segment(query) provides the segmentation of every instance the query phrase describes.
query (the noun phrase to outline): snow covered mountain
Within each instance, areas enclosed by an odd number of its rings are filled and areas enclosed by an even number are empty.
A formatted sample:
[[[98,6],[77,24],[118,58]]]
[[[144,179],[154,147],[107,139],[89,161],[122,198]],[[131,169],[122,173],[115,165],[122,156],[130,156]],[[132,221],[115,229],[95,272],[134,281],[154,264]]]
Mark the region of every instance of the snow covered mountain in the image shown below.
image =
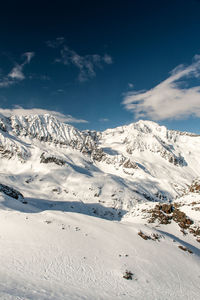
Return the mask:
[[[25,300],[29,299],[58,300],[97,299],[101,300],[122,299],[196,299],[200,298],[199,280],[200,272],[199,250],[200,234],[200,165],[199,157],[200,136],[190,133],[167,130],[165,127],[149,121],[141,121],[101,132],[91,131],[80,131],[70,125],[62,123],[50,115],[29,115],[25,116],[0,117],[0,256],[1,260],[0,277],[0,299]],[[131,284],[127,279],[133,278]]]
[[[14,116],[10,118],[0,117],[0,150],[1,164],[0,168],[1,174],[1,182],[16,187],[20,184],[20,190],[26,196],[39,191],[38,197],[63,198],[70,200],[76,200],[96,202],[97,196],[99,203],[105,204],[104,206],[127,210],[129,211],[138,201],[153,200],[171,201],[175,197],[181,196],[196,177],[200,176],[200,165],[199,158],[200,136],[194,134],[168,130],[164,127],[149,121],[141,121],[129,125],[107,130],[103,132],[87,131],[79,131],[72,126],[59,122],[55,117],[48,115],[31,115],[27,116]],[[43,188],[41,192],[40,186],[41,180]],[[15,177],[15,182],[10,179]]]

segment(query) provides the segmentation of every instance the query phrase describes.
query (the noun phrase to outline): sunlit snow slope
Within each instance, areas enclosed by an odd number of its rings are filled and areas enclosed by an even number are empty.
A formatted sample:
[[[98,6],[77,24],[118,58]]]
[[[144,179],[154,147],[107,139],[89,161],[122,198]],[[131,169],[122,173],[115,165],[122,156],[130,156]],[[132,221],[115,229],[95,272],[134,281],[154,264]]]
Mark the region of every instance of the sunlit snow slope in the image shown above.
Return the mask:
[[[200,299],[200,249],[200,164],[199,159],[200,137],[194,134],[168,130],[164,127],[149,121],[142,121],[102,132],[88,131],[79,131],[72,126],[59,122],[55,117],[48,115],[30,115],[24,116],[0,117],[0,299],[25,300],[33,299],[50,300],[71,300],[86,299],[90,300],[139,299],[157,300],[164,299]],[[132,281],[123,277],[127,271],[132,273]],[[160,205],[165,202],[167,206]]]

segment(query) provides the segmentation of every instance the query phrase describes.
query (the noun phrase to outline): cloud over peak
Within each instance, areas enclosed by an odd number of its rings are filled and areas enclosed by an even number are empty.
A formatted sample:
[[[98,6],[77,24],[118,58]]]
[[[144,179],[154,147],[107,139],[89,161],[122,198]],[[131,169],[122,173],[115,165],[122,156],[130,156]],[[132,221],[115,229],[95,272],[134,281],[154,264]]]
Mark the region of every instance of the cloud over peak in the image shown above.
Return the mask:
[[[180,65],[174,69],[170,72],[170,76],[165,80],[153,88],[147,91],[135,91],[127,93],[123,101],[123,103],[126,109],[133,112],[137,118],[143,117],[147,117],[153,120],[178,119],[186,117],[193,115],[200,117],[200,85],[195,86],[191,87],[187,87],[187,79],[192,80],[200,78],[200,56],[196,55],[191,65],[188,66]]]
[[[42,115],[47,114],[51,115],[55,117],[60,121],[66,123],[88,123],[88,120],[78,119],[70,115],[66,115],[56,111],[43,109],[37,108],[28,109],[24,109],[23,107],[17,105],[13,107],[15,108],[10,109],[6,109],[0,108],[0,114],[5,115],[3,116],[9,117],[13,115],[21,116],[34,115]]]

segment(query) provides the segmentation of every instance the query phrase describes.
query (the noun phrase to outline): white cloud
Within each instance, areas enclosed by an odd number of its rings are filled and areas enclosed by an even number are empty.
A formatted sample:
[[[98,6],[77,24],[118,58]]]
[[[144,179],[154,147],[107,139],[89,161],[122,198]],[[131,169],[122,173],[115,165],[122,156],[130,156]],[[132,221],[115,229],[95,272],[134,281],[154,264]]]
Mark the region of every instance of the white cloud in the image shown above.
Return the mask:
[[[98,54],[86,55],[81,55],[74,51],[64,44],[65,40],[61,37],[62,38],[58,38],[54,41],[49,41],[46,43],[48,47],[55,48],[61,47],[60,53],[60,57],[55,59],[55,62],[60,63],[61,63],[67,66],[69,65],[73,65],[79,70],[78,81],[83,82],[93,78],[96,76],[96,69],[99,68],[103,68],[103,65],[108,64],[112,64],[113,62],[112,58],[110,55],[106,54],[102,56]]]
[[[195,116],[200,117],[200,85],[191,87],[186,87],[186,79],[198,79],[200,76],[200,56],[196,55],[191,65],[187,66],[181,65],[177,67],[171,72],[169,77],[165,80],[153,88],[147,91],[130,92],[124,97],[123,103],[126,109],[133,112],[137,118],[144,117],[150,118],[154,120],[175,119],[187,117],[191,115]]]
[[[62,122],[67,123],[88,123],[88,121],[81,119],[74,118],[73,116],[69,115],[62,114],[62,113],[51,110],[39,109],[41,108],[24,109],[24,108],[20,106],[16,106],[12,109],[6,109],[0,108],[0,114],[5,115],[3,116],[9,117],[13,115],[19,115],[17,116],[23,115],[21,116],[32,115],[42,115],[47,114],[51,115],[55,117]]]
[[[19,81],[23,80],[26,78],[23,72],[23,69],[26,64],[29,64],[34,55],[34,52],[27,52],[23,54],[22,53],[22,57],[26,57],[25,58],[24,62],[20,64],[16,63],[14,67],[11,70],[8,75],[4,76],[0,78],[0,88],[4,88],[13,85]]]

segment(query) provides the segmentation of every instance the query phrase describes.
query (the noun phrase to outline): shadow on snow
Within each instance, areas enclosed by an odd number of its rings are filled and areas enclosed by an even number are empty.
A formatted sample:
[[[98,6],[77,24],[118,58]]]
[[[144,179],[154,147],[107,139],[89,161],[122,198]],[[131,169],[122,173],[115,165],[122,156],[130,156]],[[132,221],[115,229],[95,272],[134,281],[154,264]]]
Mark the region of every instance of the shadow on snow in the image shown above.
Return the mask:
[[[186,242],[182,240],[176,236],[170,233],[160,230],[157,229],[157,231],[164,235],[168,236],[169,237],[181,245],[191,250],[192,250],[193,253],[200,257],[200,249],[199,249],[191,244]]]
[[[81,201],[56,201],[44,199],[30,198],[25,198],[26,204],[18,200],[11,198],[7,196],[5,200],[1,203],[4,207],[25,213],[38,213],[49,210],[67,212],[78,213],[87,215],[99,218],[110,220],[120,221],[123,216],[128,212],[121,209],[117,209],[110,207],[106,207],[98,203],[85,203]]]

